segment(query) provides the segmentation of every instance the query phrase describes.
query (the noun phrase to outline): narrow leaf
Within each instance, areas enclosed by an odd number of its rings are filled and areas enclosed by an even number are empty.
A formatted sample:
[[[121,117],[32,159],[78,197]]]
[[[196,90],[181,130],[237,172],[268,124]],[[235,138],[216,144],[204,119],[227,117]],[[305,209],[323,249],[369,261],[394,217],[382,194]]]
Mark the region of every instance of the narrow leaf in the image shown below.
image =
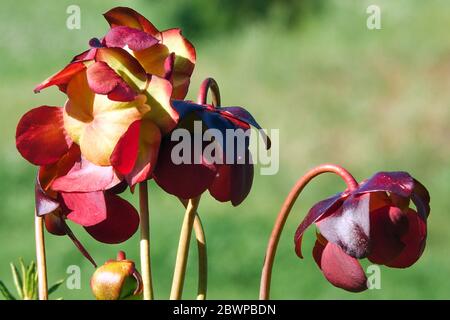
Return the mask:
[[[13,263],[10,263],[11,270],[13,277],[14,283],[19,296],[19,298],[23,299],[24,295],[23,284],[23,276],[22,279],[17,268]],[[23,263],[21,259],[20,264],[21,262],[21,266],[23,266]]]
[[[16,300],[16,299],[10,292],[1,280],[0,281],[0,293],[4,296],[5,300]]]
[[[56,282],[48,289],[48,293],[49,295],[56,291],[65,281],[65,279],[61,279]]]

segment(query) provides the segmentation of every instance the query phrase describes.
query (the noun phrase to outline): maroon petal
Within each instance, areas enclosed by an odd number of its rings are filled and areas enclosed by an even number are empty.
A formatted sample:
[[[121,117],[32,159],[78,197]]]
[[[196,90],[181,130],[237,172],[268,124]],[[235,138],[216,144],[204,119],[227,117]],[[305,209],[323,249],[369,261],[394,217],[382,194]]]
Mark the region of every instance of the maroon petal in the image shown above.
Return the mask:
[[[428,190],[418,181],[414,179],[414,187],[411,198],[415,205],[417,209],[418,214],[422,217],[422,219],[426,220],[430,212],[430,196]]]
[[[40,183],[39,178],[36,179],[35,188],[35,203],[36,213],[39,217],[40,216],[46,215],[51,213],[58,209],[60,206],[59,202],[55,199],[49,196],[42,188]]]
[[[373,176],[365,182],[361,183],[357,190],[352,193],[357,194],[372,192],[383,191],[393,193],[403,197],[409,197],[413,191],[414,185],[414,180],[408,173],[404,172],[378,172]]]
[[[54,75],[50,77],[34,88],[34,92],[37,93],[43,89],[53,85],[57,85],[64,91],[64,89],[67,84],[75,74],[86,68],[85,64],[81,61],[77,61],[69,64],[65,68]]]
[[[216,170],[215,166],[206,162],[200,154],[195,157],[199,157],[198,164],[194,162],[194,151],[192,146],[190,163],[174,164],[171,158],[172,148],[180,142],[168,140],[166,137],[161,144],[158,161],[157,165],[153,173],[153,178],[162,189],[171,194],[175,195],[184,199],[188,199],[196,197],[202,194],[212,184],[216,174]]]
[[[69,192],[90,192],[106,190],[111,188],[120,183],[121,179],[116,174],[112,166],[98,166],[81,157],[77,162],[75,162],[72,168],[64,175],[55,179],[51,186],[52,189],[56,191]]]
[[[391,206],[385,206],[370,213],[370,235],[371,247],[370,254],[368,257],[371,262],[378,264],[386,264],[399,255],[405,247],[401,240],[402,235],[408,230],[408,220],[406,215],[399,208]]]
[[[247,196],[251,189],[254,171],[252,163],[247,163],[245,164],[225,164],[217,166],[217,172],[213,182],[209,188],[209,191],[215,199],[222,202],[231,201],[232,205],[235,206],[239,205]]]
[[[107,218],[107,212],[104,193],[103,191],[95,191],[97,192],[77,193],[61,193],[62,198],[67,208],[71,212],[67,214],[67,218],[74,222],[83,226],[91,226],[99,223],[103,221]]]
[[[66,229],[65,222],[61,216],[60,217],[60,212],[53,212],[44,216],[44,221],[46,229],[51,234],[60,236],[65,235],[67,234]]]
[[[323,217],[316,222],[316,224],[322,235],[329,241],[334,243],[339,246],[348,254],[353,257],[360,258],[367,256],[369,249],[369,243],[370,221],[369,215],[370,203],[370,194],[364,194],[360,196],[352,195],[344,201],[343,205],[333,212],[329,212],[326,217]]]
[[[105,193],[106,207],[106,219],[99,223],[91,226],[86,226],[85,228],[90,235],[100,242],[112,244],[123,242],[127,240],[137,231],[139,224],[139,216],[135,208],[130,203],[116,195],[109,192]]]
[[[343,200],[343,194],[339,193],[327,199],[321,201],[315,204],[310,210],[297,229],[294,237],[296,254],[301,258],[303,258],[301,247],[302,238],[303,234],[309,226],[317,221],[321,217],[331,211],[336,211],[341,204]]]
[[[115,101],[131,101],[136,98],[136,94],[132,88],[111,68],[104,61],[96,62],[89,66],[86,73],[89,86],[94,92],[99,94],[108,95],[108,98]]]
[[[104,40],[107,47],[118,47],[122,48],[127,46],[134,51],[138,51],[146,49],[159,42],[156,38],[143,31],[125,26],[117,26],[110,29],[110,30],[106,35]]]
[[[408,231],[402,236],[401,240],[404,245],[404,250],[393,260],[386,264],[387,266],[397,268],[406,268],[414,264],[421,256],[425,248],[427,232],[427,228],[425,220],[413,210],[409,209],[406,214],[407,214],[408,224]]]
[[[59,107],[42,106],[28,111],[20,120],[16,132],[16,145],[18,150],[25,159],[36,165],[47,165],[55,162],[68,151],[73,141],[67,136],[64,129],[63,112],[63,108]]]
[[[318,261],[320,256],[320,266],[324,275],[329,282],[335,286],[351,292],[360,292],[367,289],[367,278],[358,260],[348,255],[337,245],[331,242],[330,242],[322,249],[320,248],[321,244],[316,241],[316,246],[319,247],[315,250]]]

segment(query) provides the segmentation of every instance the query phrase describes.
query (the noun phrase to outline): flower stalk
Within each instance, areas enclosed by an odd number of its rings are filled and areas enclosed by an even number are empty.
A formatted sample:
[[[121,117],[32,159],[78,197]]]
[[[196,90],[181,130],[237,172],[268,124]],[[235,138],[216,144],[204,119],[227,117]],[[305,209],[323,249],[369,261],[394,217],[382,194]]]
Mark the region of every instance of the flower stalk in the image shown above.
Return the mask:
[[[149,229],[149,219],[148,196],[148,189],[147,182],[145,181],[139,184],[139,192],[140,214],[140,255],[141,267],[143,286],[143,300],[153,300],[154,298],[152,278],[151,269],[150,248]]]
[[[193,227],[197,242],[198,254],[198,283],[197,300],[205,300],[207,292],[207,254],[206,239],[202,223],[199,215],[196,211]],[[180,198],[180,200],[186,209],[187,208],[189,201],[185,199]]]
[[[177,300],[181,299],[182,295],[189,251],[189,247],[194,221],[195,221],[196,213],[200,200],[200,196],[189,200],[184,217],[182,228],[181,230],[179,243],[176,260],[170,297],[171,300]]]
[[[36,254],[37,263],[38,281],[38,294],[39,300],[48,300],[47,270],[46,263],[45,243],[43,227],[43,217],[39,216],[35,213],[35,232]]]
[[[358,187],[358,184],[352,175],[346,170],[338,165],[330,164],[323,164],[312,169],[299,179],[290,192],[284,202],[275,222],[268,244],[262,271],[260,286],[260,300],[269,300],[271,279],[274,261],[279,241],[287,219],[292,208],[298,197],[307,184],[314,178],[321,174],[329,172],[334,173],[341,177],[347,185],[348,192]]]

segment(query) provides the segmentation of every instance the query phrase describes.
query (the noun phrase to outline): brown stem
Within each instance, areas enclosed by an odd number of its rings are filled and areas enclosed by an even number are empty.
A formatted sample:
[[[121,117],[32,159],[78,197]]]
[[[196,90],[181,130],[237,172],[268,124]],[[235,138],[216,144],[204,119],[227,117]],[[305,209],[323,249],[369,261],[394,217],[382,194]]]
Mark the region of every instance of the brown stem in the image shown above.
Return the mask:
[[[306,185],[315,177],[323,173],[330,172],[339,175],[345,182],[349,190],[352,190],[356,188],[358,184],[350,173],[342,167],[332,164],[323,164],[312,169],[299,179],[288,195],[278,215],[273,228],[268,244],[261,277],[260,288],[260,300],[265,300],[269,299],[271,278],[274,261],[279,240],[289,214],[297,198]]]
[[[216,107],[221,105],[221,100],[219,87],[216,81],[212,78],[206,78],[202,83],[199,90],[197,101],[200,104],[206,104],[207,102],[207,95],[210,88],[212,95],[212,105]]]
[[[141,266],[143,285],[143,300],[153,300],[154,297],[151,270],[150,252],[149,233],[149,219],[148,196],[148,191],[147,182],[146,181],[139,183],[139,191],[140,213],[140,254]]]
[[[43,227],[43,217],[35,215],[35,231],[36,253],[37,261],[38,283],[38,292],[39,300],[48,300],[47,272],[46,263],[45,243]]]

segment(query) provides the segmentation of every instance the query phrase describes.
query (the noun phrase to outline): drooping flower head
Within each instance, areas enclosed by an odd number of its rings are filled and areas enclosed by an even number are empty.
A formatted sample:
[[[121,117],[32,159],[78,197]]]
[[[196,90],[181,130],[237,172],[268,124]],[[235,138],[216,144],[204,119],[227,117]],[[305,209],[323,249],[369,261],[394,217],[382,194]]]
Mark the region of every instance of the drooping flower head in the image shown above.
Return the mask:
[[[253,165],[249,145],[249,130],[251,126],[262,130],[260,126],[247,110],[240,107],[225,107],[174,100],[173,105],[180,115],[180,121],[172,135],[167,135],[162,141],[159,161],[153,175],[157,184],[167,192],[184,199],[194,198],[208,190],[215,199],[222,202],[230,201],[235,206],[239,205],[246,197],[250,191],[253,180]],[[188,147],[181,151],[190,153],[180,156],[186,160],[181,163],[175,163],[173,157],[176,152],[177,145],[187,143]],[[177,129],[186,131],[186,136],[182,135],[178,137],[174,135]],[[214,134],[205,141],[204,136],[207,129]],[[261,130],[260,133],[264,135],[268,148],[270,142]]]
[[[369,179],[361,183],[354,189],[345,191],[322,201],[313,206],[298,228],[295,237],[296,254],[302,258],[301,243],[304,232],[314,222],[318,230],[316,242],[313,251],[313,257],[328,281],[334,285],[349,291],[358,292],[367,289],[366,277],[358,259],[367,258],[373,263],[395,268],[405,268],[410,266],[418,260],[424,251],[427,233],[427,220],[430,210],[430,198],[428,192],[424,186],[405,172],[379,172]],[[409,207],[411,202],[415,205],[415,209]]]

